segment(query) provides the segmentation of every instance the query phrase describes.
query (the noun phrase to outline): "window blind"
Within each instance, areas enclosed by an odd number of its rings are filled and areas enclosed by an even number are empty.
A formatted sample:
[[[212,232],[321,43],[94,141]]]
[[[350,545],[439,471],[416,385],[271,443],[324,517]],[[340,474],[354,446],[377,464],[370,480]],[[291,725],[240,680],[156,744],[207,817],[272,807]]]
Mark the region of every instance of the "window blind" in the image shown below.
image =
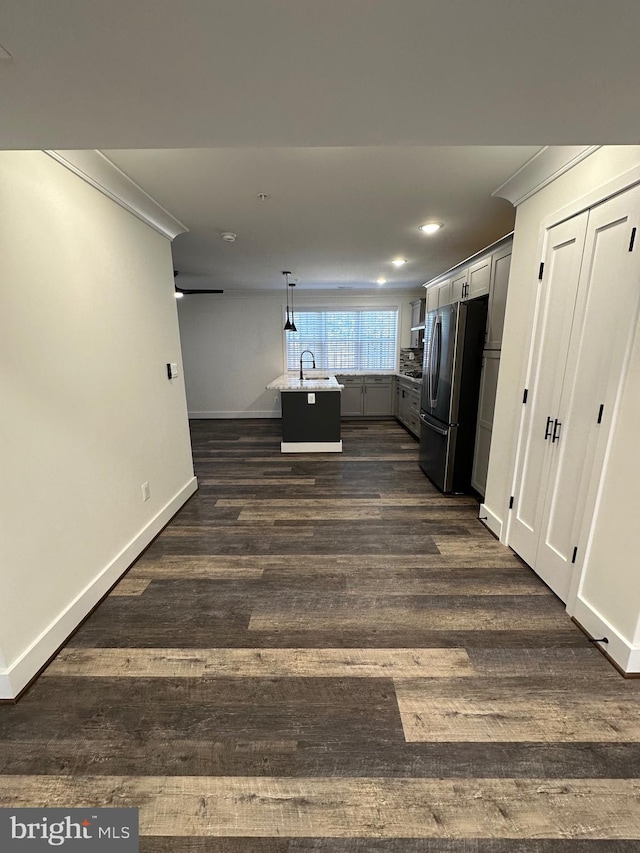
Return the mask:
[[[363,370],[372,369],[396,369],[398,309],[364,309],[337,310],[311,309],[296,310],[295,317],[297,332],[286,332],[287,369],[298,369],[301,352],[309,348],[315,355],[317,367],[330,370],[349,369]]]

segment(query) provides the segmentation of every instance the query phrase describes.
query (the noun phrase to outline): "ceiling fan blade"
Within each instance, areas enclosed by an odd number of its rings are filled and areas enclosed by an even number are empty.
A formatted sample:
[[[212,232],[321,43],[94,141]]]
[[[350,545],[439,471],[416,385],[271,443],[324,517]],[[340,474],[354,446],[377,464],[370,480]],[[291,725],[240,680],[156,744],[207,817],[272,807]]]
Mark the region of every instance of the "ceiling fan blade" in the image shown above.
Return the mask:
[[[196,294],[219,294],[224,293],[224,290],[218,289],[187,289],[181,288],[175,285],[175,291],[180,293],[189,295]]]

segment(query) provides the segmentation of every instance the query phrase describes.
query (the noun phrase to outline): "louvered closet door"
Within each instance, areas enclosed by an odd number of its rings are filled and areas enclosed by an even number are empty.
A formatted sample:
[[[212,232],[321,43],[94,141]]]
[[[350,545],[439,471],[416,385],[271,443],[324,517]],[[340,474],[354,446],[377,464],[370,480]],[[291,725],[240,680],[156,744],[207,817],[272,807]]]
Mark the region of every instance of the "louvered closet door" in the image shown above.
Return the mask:
[[[529,393],[523,410],[513,509],[508,543],[526,562],[535,567],[551,459],[551,434],[549,430],[559,406],[571,332],[588,216],[586,212],[550,229],[547,234],[543,279],[538,284],[535,331],[530,352],[527,386]]]
[[[593,475],[598,479],[628,344],[636,326],[640,293],[640,251],[630,251],[633,229],[640,226],[640,187],[636,187],[590,209],[571,339],[558,411],[553,413],[560,423],[558,440],[549,448],[551,463],[541,524],[539,545],[534,565],[536,571],[563,601],[567,601],[574,565],[572,561],[575,547],[584,550],[585,543],[578,542],[585,511],[591,516],[594,507],[587,507],[589,488]]]

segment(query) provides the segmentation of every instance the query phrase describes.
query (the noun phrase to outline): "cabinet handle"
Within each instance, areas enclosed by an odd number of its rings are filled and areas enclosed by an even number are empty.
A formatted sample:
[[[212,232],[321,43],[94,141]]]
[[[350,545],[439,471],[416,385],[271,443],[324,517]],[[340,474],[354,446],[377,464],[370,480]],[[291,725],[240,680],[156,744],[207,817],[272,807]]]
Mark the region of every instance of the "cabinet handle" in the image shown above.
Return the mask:
[[[547,440],[550,436],[552,432],[551,426],[553,422],[553,418],[549,417],[547,419],[544,439]]]
[[[560,438],[560,429],[562,425],[556,418],[554,424],[552,440],[552,444],[553,443]]]

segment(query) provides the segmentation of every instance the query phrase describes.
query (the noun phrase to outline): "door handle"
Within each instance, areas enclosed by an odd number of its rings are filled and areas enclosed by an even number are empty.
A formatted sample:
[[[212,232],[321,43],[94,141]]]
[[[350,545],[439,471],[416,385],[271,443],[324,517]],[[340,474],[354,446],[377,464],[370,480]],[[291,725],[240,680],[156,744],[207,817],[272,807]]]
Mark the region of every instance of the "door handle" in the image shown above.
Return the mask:
[[[421,422],[428,428],[442,436],[448,436],[448,430],[436,426],[430,422],[426,420],[421,413],[419,417]]]
[[[552,432],[551,426],[554,420],[550,417],[547,418],[544,440],[547,440],[550,436]]]
[[[562,425],[561,422],[556,419],[555,418],[554,423],[552,440],[552,444],[553,443],[560,438],[560,429]]]

